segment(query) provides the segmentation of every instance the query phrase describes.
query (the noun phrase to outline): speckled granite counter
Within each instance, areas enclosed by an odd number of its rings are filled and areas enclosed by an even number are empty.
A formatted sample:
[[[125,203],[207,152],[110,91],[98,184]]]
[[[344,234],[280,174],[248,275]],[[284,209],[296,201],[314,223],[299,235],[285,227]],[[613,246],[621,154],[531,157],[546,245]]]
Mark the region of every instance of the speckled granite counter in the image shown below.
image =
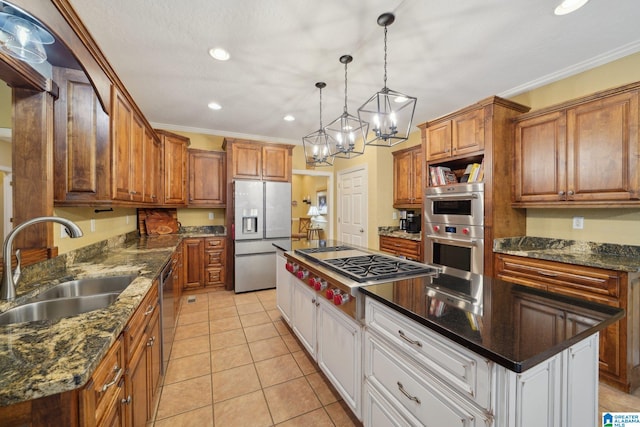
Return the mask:
[[[22,303],[55,284],[76,278],[128,274],[140,274],[119,296],[115,302],[106,308],[54,321],[40,321],[0,326],[0,407],[28,400],[72,390],[85,384],[109,348],[122,331],[131,316],[140,303],[182,239],[188,237],[225,236],[224,229],[188,227],[181,230],[181,234],[143,237],[138,237],[135,232],[82,248],[24,269],[14,302],[0,301],[0,313]]]
[[[409,233],[405,231],[399,229],[399,227],[395,227],[389,226],[391,227],[378,227],[378,236],[386,236],[406,239],[416,241],[421,241],[421,233]]]
[[[493,252],[540,259],[578,265],[602,268],[619,271],[632,272],[640,272],[640,246],[611,244],[525,236],[495,239],[493,243]]]

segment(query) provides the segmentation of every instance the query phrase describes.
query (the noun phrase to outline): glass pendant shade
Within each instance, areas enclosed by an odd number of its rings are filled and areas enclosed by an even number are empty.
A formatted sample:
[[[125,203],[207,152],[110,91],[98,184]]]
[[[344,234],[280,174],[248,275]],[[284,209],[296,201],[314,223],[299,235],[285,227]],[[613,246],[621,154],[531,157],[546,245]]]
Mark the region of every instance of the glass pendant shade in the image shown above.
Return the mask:
[[[20,60],[32,63],[41,63],[48,59],[43,45],[53,43],[54,39],[48,32],[41,27],[20,17],[1,12],[0,17],[2,23],[0,29],[0,48],[9,55]]]
[[[358,109],[358,115],[361,121],[367,121],[370,125],[368,133],[362,133],[366,145],[381,146],[393,146],[408,139],[414,115],[417,98],[394,91],[387,87],[387,27],[394,22],[395,16],[391,13],[385,13],[378,17],[377,23],[384,28],[384,87],[376,93]]]
[[[354,59],[349,55],[343,55],[339,61],[345,65],[345,99],[343,113],[325,127],[325,131],[335,140],[335,144],[332,148],[331,152],[334,157],[339,158],[351,158],[363,154],[365,146],[362,135],[366,135],[368,131],[368,123],[360,120],[360,118],[348,113],[347,104],[347,65]]]
[[[322,125],[322,89],[327,85],[323,82],[319,82],[315,85],[320,91],[320,128],[316,131],[302,138],[306,164],[313,166],[329,166],[333,165],[333,158],[331,154],[331,150],[335,143],[332,137],[326,133]]]

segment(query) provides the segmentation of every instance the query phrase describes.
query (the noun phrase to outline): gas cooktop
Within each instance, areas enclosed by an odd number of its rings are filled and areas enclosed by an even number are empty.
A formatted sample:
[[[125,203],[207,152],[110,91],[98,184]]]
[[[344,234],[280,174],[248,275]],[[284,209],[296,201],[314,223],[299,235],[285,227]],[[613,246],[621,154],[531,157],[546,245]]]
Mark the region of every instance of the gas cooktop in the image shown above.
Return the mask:
[[[295,250],[295,252],[333,271],[360,283],[378,281],[390,279],[399,279],[409,276],[414,276],[428,274],[434,274],[438,272],[436,268],[423,264],[385,255],[371,253],[347,246],[333,246]]]

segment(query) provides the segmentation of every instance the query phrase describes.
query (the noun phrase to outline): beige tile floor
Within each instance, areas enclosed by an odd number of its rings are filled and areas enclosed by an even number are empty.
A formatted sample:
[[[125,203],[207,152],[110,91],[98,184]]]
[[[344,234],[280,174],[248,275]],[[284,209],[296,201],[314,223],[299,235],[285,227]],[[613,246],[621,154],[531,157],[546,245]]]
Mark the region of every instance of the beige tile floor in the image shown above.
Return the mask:
[[[157,427],[196,426],[234,427],[289,426],[356,426],[360,424],[315,364],[306,354],[289,328],[283,321],[277,308],[275,289],[236,295],[232,292],[221,291],[193,294],[195,302],[187,302],[187,295],[183,299],[173,346],[153,426]]]

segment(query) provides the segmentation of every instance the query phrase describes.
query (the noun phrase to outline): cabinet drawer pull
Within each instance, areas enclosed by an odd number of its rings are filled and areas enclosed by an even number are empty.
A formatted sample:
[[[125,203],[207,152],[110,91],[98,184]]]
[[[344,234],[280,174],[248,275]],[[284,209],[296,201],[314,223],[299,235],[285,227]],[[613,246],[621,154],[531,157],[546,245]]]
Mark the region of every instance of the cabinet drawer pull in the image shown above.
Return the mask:
[[[147,310],[148,311],[145,311],[144,315],[146,316],[150,314],[154,311],[155,307],[156,306],[149,306]]]
[[[399,391],[405,395],[408,399],[413,401],[417,403],[417,404],[421,404],[421,402],[419,398],[415,396],[411,396],[404,388],[402,383],[398,381],[397,384]]]
[[[402,330],[398,330],[398,333],[401,338],[413,345],[417,345],[418,347],[422,347],[422,343],[419,341],[410,339],[410,338],[406,336]]]
[[[558,274],[550,272],[540,271],[538,271],[538,275],[539,274],[543,276],[550,277],[557,277],[558,275]]]
[[[114,370],[115,374],[111,382],[106,383],[101,387],[100,392],[105,392],[108,388],[112,386],[118,382],[123,372],[123,369],[121,368],[116,364],[114,367],[113,372]]]

